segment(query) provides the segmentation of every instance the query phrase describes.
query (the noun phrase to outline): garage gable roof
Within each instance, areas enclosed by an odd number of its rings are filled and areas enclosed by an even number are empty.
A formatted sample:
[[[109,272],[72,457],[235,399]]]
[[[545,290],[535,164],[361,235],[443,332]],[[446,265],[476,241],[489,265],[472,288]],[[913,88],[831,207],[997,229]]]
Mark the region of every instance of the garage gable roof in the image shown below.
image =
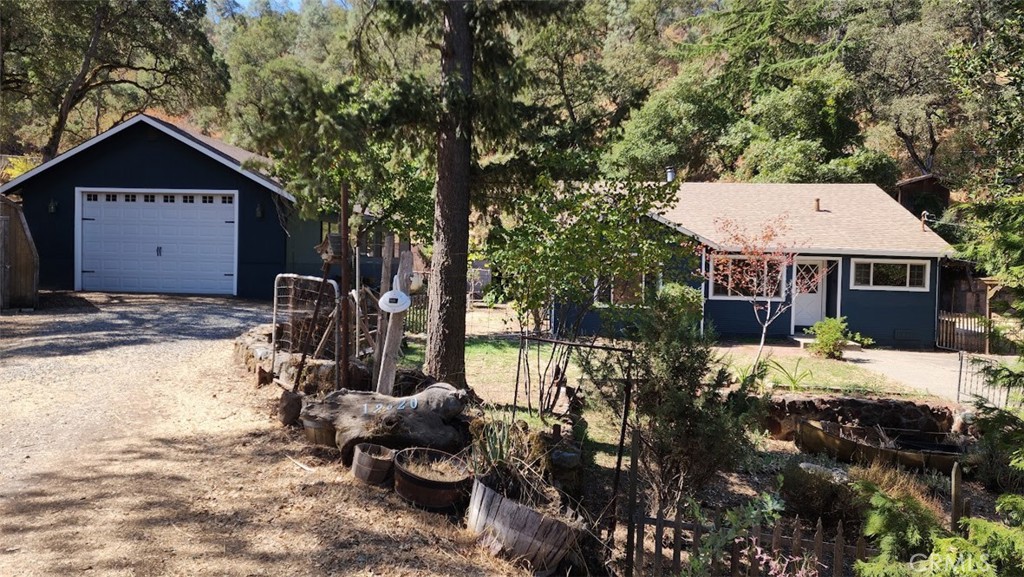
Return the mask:
[[[248,169],[242,165],[248,161],[258,161],[269,162],[269,160],[254,153],[202,134],[196,133],[144,114],[140,114],[116,126],[59,155],[47,162],[23,174],[0,187],[0,193],[5,193],[38,174],[45,171],[107,139],[139,123],[144,123],[243,175],[288,200],[294,203],[295,197],[284,190],[280,183],[257,171]]]
[[[682,183],[679,187],[674,205],[655,219],[714,248],[728,250],[728,235],[722,229],[722,220],[727,219],[750,234],[757,234],[769,219],[781,217],[786,220],[786,229],[779,240],[782,246],[789,246],[802,253],[906,257],[936,257],[953,255],[953,248],[881,189],[872,184]]]

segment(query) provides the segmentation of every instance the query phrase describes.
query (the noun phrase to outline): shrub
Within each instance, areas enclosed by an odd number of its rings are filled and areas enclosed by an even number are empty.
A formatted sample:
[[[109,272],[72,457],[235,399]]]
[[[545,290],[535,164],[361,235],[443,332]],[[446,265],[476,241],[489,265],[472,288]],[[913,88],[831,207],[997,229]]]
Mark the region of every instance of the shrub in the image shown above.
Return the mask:
[[[888,495],[877,486],[869,482],[858,482],[857,487],[869,500],[871,506],[865,523],[864,534],[875,539],[881,554],[868,561],[858,561],[855,567],[857,575],[861,577],[901,577],[912,573],[907,563],[914,558],[922,558],[932,551],[935,540],[947,536],[936,516],[915,497],[911,495],[896,497]]]
[[[604,353],[580,358],[584,373],[596,385],[602,397],[616,412],[620,411],[627,374],[634,383],[631,425],[639,433],[641,444],[640,470],[653,491],[659,510],[667,510],[679,502],[683,495],[695,493],[720,471],[731,468],[752,450],[752,443],[746,432],[746,425],[756,420],[746,387],[728,393],[729,374],[712,349],[713,338],[700,330],[700,301],[691,288],[667,284],[654,298],[650,306],[636,309],[624,328],[629,341],[618,344],[631,346],[632,354]]]
[[[815,341],[807,347],[816,355],[832,359],[843,359],[843,348],[848,338],[847,324],[844,317],[832,318],[830,317],[816,323],[804,332],[815,336]]]

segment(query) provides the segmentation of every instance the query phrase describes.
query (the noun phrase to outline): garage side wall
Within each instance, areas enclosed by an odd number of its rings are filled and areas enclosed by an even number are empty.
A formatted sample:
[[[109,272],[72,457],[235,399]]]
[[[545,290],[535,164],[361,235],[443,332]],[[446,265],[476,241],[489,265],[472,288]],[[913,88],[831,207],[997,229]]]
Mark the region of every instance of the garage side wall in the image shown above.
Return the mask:
[[[275,274],[285,271],[286,234],[277,216],[274,192],[200,152],[143,123],[139,123],[36,175],[11,192],[22,196],[24,212],[39,252],[41,289],[74,290],[75,242],[75,187],[169,189],[238,190],[238,296],[249,298],[271,298]],[[49,212],[52,200],[55,212]]]

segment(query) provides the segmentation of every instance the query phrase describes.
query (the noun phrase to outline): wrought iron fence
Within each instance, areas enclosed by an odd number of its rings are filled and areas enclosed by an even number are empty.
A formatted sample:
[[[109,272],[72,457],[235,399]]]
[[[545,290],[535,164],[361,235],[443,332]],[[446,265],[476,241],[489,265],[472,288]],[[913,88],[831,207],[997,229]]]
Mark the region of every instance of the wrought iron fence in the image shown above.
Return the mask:
[[[1015,391],[1009,387],[991,382],[986,373],[986,369],[995,366],[999,361],[995,359],[961,351],[959,355],[959,373],[957,395],[957,402],[970,402],[980,398],[997,407],[1004,408],[1011,406],[1021,406],[1024,401],[1022,397],[1024,391]]]

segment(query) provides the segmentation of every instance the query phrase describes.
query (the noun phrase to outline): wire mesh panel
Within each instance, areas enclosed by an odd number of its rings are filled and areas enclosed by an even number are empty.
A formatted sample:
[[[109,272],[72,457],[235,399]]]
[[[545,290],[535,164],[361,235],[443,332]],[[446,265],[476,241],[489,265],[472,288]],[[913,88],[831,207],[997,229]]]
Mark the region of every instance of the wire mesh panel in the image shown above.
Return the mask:
[[[325,280],[318,277],[290,274],[279,274],[275,280],[273,323],[278,328],[274,332],[274,350],[290,353],[305,353],[316,358],[334,360],[338,358],[340,338],[337,314],[340,292],[338,284],[332,280]]]
[[[996,407],[1005,408],[1021,405],[1022,401],[1020,396],[1024,391],[1015,391],[1008,386],[993,382],[986,371],[998,366],[998,360],[964,352],[960,352],[960,373],[958,382],[957,401],[964,403],[970,402],[980,397]]]

